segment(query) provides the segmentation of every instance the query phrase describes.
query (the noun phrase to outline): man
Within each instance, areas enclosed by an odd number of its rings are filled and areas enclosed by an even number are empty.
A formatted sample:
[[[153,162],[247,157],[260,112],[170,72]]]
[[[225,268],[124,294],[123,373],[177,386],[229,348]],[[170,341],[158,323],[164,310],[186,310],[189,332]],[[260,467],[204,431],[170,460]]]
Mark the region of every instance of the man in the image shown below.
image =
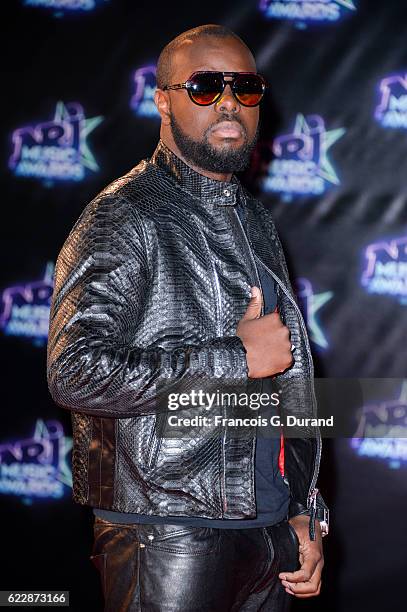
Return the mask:
[[[217,429],[198,424],[188,436],[164,436],[159,433],[169,429],[168,402],[171,392],[224,388],[231,384],[238,390],[278,388],[283,409],[307,416],[315,414],[312,360],[304,324],[291,287],[281,246],[270,214],[240,183],[234,173],[246,167],[258,136],[259,106],[265,88],[250,51],[239,37],[224,27],[211,24],[186,31],[163,48],[158,61],[155,103],[161,117],[160,139],[154,153],[101,192],[85,208],[64,245],[57,260],[48,349],[48,384],[56,403],[72,411],[74,501],[95,508],[93,560],[101,575],[106,610],[191,611],[286,610],[290,594],[301,599],[319,595],[323,563],[322,536],[328,532],[328,510],[316,486],[321,450],[319,429],[302,438],[260,437],[260,427],[248,426],[237,436],[224,424]],[[177,416],[208,415],[205,406],[180,407]]]

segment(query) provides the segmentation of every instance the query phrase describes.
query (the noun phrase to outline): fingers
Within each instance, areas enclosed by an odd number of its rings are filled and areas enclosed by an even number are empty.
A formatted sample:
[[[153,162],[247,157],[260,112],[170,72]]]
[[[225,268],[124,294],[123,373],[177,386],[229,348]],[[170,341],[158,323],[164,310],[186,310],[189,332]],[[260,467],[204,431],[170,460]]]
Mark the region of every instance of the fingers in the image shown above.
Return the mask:
[[[318,571],[322,572],[324,561],[322,553],[317,550],[309,551],[299,570],[292,572],[288,572],[284,571],[279,573],[279,578],[294,583],[306,581],[310,580],[314,574]]]
[[[316,564],[309,560],[305,561],[301,569],[294,572],[284,572],[279,575],[280,579],[284,576],[282,583],[285,588],[287,593],[294,595],[299,598],[304,598],[316,596],[320,594],[322,569],[324,564],[322,557]]]
[[[285,589],[287,593],[292,595],[298,598],[308,598],[317,596],[320,594],[322,583],[322,581],[320,581],[318,586],[316,590],[314,590],[311,592],[304,593],[300,593],[292,589],[292,587],[288,587]]]
[[[290,333],[290,329],[286,327],[281,319],[280,315],[277,311],[273,311],[263,315],[261,318],[264,323],[265,324],[269,325],[270,321],[272,320],[275,327],[284,328],[286,329],[287,337],[289,337]]]

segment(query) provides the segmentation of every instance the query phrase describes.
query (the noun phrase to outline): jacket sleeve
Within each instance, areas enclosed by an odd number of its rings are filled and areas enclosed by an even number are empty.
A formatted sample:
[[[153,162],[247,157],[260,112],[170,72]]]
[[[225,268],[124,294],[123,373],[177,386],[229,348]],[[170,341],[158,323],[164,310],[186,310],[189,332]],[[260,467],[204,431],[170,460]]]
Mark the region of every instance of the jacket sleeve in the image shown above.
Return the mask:
[[[147,256],[147,235],[134,206],[117,196],[102,195],[95,198],[85,209],[70,233],[58,257],[55,270],[55,283],[51,306],[47,358],[47,378],[49,390],[55,402],[63,408],[102,417],[132,417],[166,411],[166,405],[159,399],[167,397],[172,388],[179,392],[202,388],[206,390],[211,383],[222,391],[223,384],[246,385],[248,374],[245,348],[239,336],[216,337],[201,344],[183,346],[166,351],[157,344],[153,347],[133,345],[132,335],[143,313],[145,302],[150,299],[149,264]]]
[[[296,500],[291,499],[288,512],[288,517],[289,519],[295,516],[303,514],[311,517],[314,516],[315,520],[318,520],[320,524],[323,537],[329,533],[329,509],[318,489],[315,489],[315,503],[310,506],[308,508]],[[310,535],[313,531],[310,528]],[[310,527],[314,527],[311,524]],[[311,539],[315,539],[313,536]]]

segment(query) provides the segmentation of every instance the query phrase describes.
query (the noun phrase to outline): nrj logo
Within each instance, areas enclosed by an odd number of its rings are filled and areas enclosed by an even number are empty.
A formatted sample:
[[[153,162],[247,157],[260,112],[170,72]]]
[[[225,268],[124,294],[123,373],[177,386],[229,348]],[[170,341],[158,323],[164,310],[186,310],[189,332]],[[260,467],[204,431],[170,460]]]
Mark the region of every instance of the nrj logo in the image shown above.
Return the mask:
[[[295,284],[296,288],[295,292],[309,332],[311,340],[319,347],[326,349],[329,345],[320,323],[319,317],[321,308],[333,297],[333,292],[329,291],[323,292],[318,294],[314,293],[312,285],[308,279],[302,277],[296,279]]]
[[[354,2],[350,0],[261,0],[259,6],[260,9],[268,18],[281,19],[304,22],[309,21],[319,22],[324,21],[338,21],[345,12],[356,10]]]
[[[333,167],[328,158],[328,152],[332,145],[345,134],[345,129],[341,128],[327,131],[323,118],[318,115],[310,115],[306,117],[298,113],[293,132],[276,138],[273,143],[273,152],[274,158],[270,164],[267,175],[262,181],[262,189],[267,192],[278,192],[288,195],[290,200],[293,194],[305,194],[320,195],[325,191],[328,185],[338,185],[340,181]]]
[[[52,120],[16,129],[12,135],[13,151],[9,161],[9,166],[17,176],[31,177],[45,179],[70,180],[79,181],[84,178],[86,169],[96,172],[99,168],[87,144],[87,137],[101,122],[103,118],[97,117],[86,119],[81,104],[74,102],[69,103],[57,102],[55,114]]]
[[[109,1],[110,0],[23,0],[24,6],[35,7],[39,7],[63,11],[90,11],[96,8],[96,6]]]
[[[32,436],[12,442],[2,443],[0,447],[0,493],[18,495],[23,497],[27,500],[34,498],[61,498],[72,486],[72,479],[71,470],[67,462],[68,454],[72,448],[72,439],[64,435],[63,426],[59,421],[53,420],[45,421],[39,418],[36,422]]]
[[[160,116],[154,101],[154,94],[156,90],[156,66],[152,65],[139,68],[135,71],[133,80],[134,86],[134,93],[131,99],[130,105],[137,115],[141,117],[152,117],[157,118]]]
[[[379,91],[380,101],[375,110],[375,118],[384,128],[402,128],[407,129],[407,75],[396,74],[382,79],[379,85]]]
[[[383,241],[371,244],[365,249],[364,256],[364,269],[361,279],[361,283],[368,293],[380,294],[387,295],[398,298],[402,304],[407,304],[407,237],[401,237],[388,241],[390,242]]]
[[[403,381],[400,397],[394,400],[384,401],[362,407],[361,417],[356,431],[350,442],[351,446],[359,456],[376,457],[388,461],[390,467],[397,468],[407,464],[407,382]]]
[[[48,331],[51,299],[53,291],[53,278],[54,264],[49,261],[46,266],[44,276],[41,280],[14,286],[4,289],[2,293],[2,305],[0,317],[0,325],[5,335],[29,337],[37,344],[42,345],[46,342]]]

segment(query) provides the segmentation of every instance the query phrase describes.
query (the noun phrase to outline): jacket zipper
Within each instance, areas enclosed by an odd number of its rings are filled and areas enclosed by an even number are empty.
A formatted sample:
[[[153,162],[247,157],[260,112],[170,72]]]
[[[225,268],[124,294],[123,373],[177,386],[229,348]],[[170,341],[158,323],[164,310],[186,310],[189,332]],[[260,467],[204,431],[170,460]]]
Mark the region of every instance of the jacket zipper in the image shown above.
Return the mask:
[[[233,211],[238,221],[239,225],[241,229],[241,232],[244,237],[253,266],[256,276],[257,281],[257,285],[260,289],[262,294],[261,317],[264,315],[264,306],[263,291],[258,270],[257,265],[254,258],[249,240],[238,213],[235,207],[233,207]],[[253,447],[253,451],[255,454],[255,441],[254,439]],[[247,202],[244,198],[244,204]]]
[[[261,315],[264,315],[264,303],[263,288],[261,284],[260,277],[258,272],[258,268],[254,258],[253,253],[254,249],[252,249],[251,241],[249,240],[241,222],[239,215],[237,212],[236,208],[233,209],[237,217],[248,248],[249,252],[256,274],[259,288],[261,289],[262,295],[262,304]],[[284,481],[290,490],[291,488],[288,479],[286,478],[285,469],[282,477]],[[246,199],[243,195],[244,201],[244,206],[246,203]]]
[[[215,279],[217,308],[217,331],[219,338],[223,333],[223,327],[221,323],[222,306],[221,299],[221,294],[219,280],[215,265],[213,265],[213,270]]]
[[[233,207],[233,211],[237,219],[239,224],[246,243],[247,245],[250,256],[253,266],[255,270],[258,286],[261,290],[263,297],[263,290],[261,284],[257,266],[255,260],[253,256],[251,245],[244,229],[238,213],[235,207]],[[262,299],[261,315],[264,315],[264,300]],[[244,198],[244,204],[246,201]]]
[[[318,491],[315,487],[319,469],[322,446],[322,442],[319,428],[316,440],[317,442],[317,456],[314,462],[314,468],[310,486],[309,487],[307,497],[307,508],[309,509],[313,502],[314,496],[316,498]],[[282,282],[264,263],[255,253],[255,256],[265,267],[268,270],[295,308],[297,312],[302,330],[306,340],[306,346],[308,357],[310,357],[310,352],[307,340],[307,333],[301,313],[297,304],[292,298]],[[312,399],[314,411],[314,415],[316,412],[316,402],[314,385],[311,386],[312,394]],[[312,378],[314,373],[314,369],[312,359],[309,358],[310,369]]]
[[[263,291],[261,285],[259,276],[257,266],[252,253],[247,236],[235,207],[233,207],[233,211],[236,216],[243,235],[246,242],[256,275],[258,286],[261,290],[261,292]],[[223,510],[226,511],[227,507],[225,479],[225,452],[226,430],[226,426],[224,426],[223,443],[222,447],[223,451],[223,463],[224,467],[223,472]],[[221,299],[219,281],[215,266],[214,265],[215,282],[217,291],[218,303],[219,320],[220,322],[221,304]],[[261,314],[262,316],[264,313],[264,302],[262,299]],[[224,408],[223,413],[224,417],[227,418],[226,411]],[[218,330],[220,334],[224,331],[218,327]]]
[[[313,377],[314,369],[310,352],[307,333],[301,313],[298,306],[291,296],[282,282],[266,264],[254,253],[254,258],[251,246],[251,242],[246,235],[236,209],[234,207],[234,212],[237,217],[246,241],[247,246],[256,271],[257,277],[259,279],[258,271],[254,259],[255,256],[273,277],[295,308],[297,312],[300,323],[305,339],[307,352],[309,359],[309,363],[311,371],[311,377]],[[313,499],[315,498],[315,505],[318,490],[315,490],[315,486],[318,474],[320,462],[322,442],[319,429],[316,440],[317,442],[317,456],[314,462],[314,468],[312,477],[307,496],[307,508],[309,509],[313,503]],[[314,413],[316,413],[316,402],[314,386],[312,384],[312,398]],[[262,314],[264,314],[264,310],[262,307]],[[244,203],[246,203],[246,198],[244,198]],[[259,285],[260,287],[260,282],[258,279]]]

